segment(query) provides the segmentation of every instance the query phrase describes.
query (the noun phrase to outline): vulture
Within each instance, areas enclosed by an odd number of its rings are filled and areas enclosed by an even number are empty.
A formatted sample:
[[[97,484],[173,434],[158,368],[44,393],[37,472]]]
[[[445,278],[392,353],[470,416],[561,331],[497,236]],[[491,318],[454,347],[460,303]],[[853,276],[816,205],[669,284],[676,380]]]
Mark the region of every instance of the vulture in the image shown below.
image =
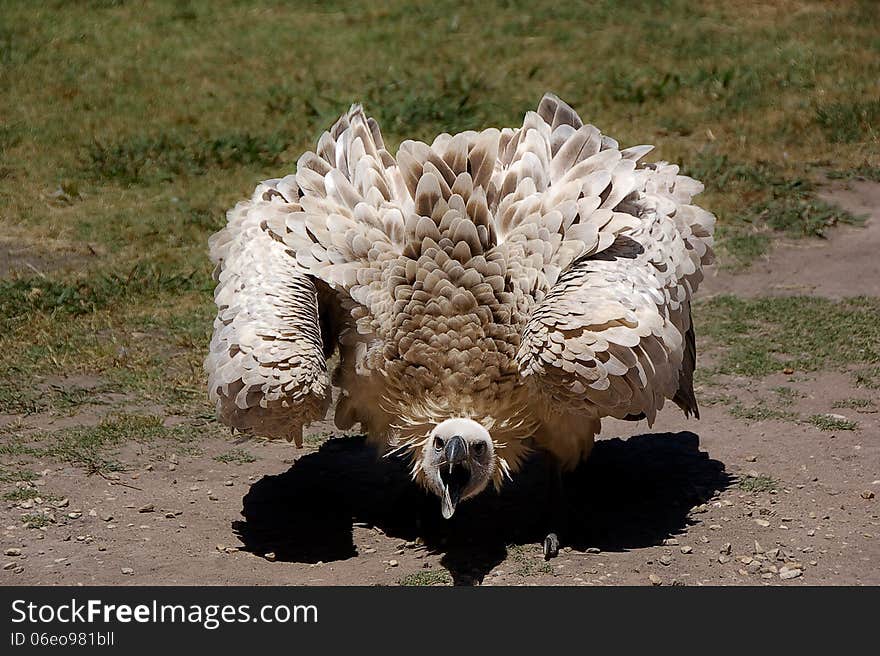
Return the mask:
[[[357,424],[381,453],[407,456],[413,481],[438,497],[443,517],[450,518],[459,503],[512,479],[536,450],[548,453],[561,476],[589,456],[603,417],[652,421],[668,398],[688,415],[700,416],[692,385],[696,354],[690,302],[712,257],[714,216],[691,202],[704,186],[667,162],[639,163],[652,146],[621,147],[557,97],[548,93],[519,127],[439,134],[432,143],[404,140],[394,156],[386,148],[378,123],[356,104],[319,138],[315,149],[301,155],[292,174],[260,183],[251,197],[228,211],[226,226],[209,239],[210,255],[215,265],[217,315],[206,363],[209,391],[220,421],[243,433],[302,442],[303,427],[326,416],[336,391],[334,422],[343,431]],[[557,554],[562,520],[544,539],[545,557]]]

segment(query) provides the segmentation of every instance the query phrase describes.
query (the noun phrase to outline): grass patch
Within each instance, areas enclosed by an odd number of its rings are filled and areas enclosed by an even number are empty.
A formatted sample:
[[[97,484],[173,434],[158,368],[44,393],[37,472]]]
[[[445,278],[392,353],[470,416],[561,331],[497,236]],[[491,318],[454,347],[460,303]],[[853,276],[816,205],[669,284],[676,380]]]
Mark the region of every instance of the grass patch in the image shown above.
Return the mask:
[[[27,482],[35,480],[39,478],[38,474],[30,470],[16,467],[9,465],[0,465],[0,483],[8,483]]]
[[[871,399],[852,398],[848,399],[836,400],[832,405],[832,408],[838,409],[842,408],[849,409],[861,409],[872,408],[876,406],[875,402]]]
[[[787,411],[771,408],[762,403],[752,406],[745,406],[740,403],[736,403],[727,410],[731,415],[739,419],[749,422],[755,422],[768,420],[797,421],[797,415]]]
[[[215,456],[214,460],[223,463],[241,465],[256,462],[257,458],[245,449],[241,448],[234,448],[222,454]]]
[[[66,317],[87,314],[119,304],[125,304],[156,297],[161,294],[179,294],[194,290],[207,291],[211,283],[194,272],[186,274],[169,273],[156,264],[140,263],[126,271],[97,273],[85,278],[66,281],[53,280],[41,277],[9,279],[0,280],[0,328],[7,332],[22,323],[32,320],[35,314],[45,314],[62,321]]]
[[[802,371],[813,371],[821,369],[840,369],[855,365],[880,362],[880,324],[876,321],[880,308],[880,299],[856,298],[838,301],[815,297],[792,297],[743,299],[730,296],[720,296],[698,304],[695,313],[704,332],[714,344],[723,349],[715,369],[717,373],[751,376],[763,376],[789,367]]]
[[[125,414],[107,416],[98,425],[90,427],[79,426],[50,432],[40,433],[28,438],[9,438],[0,447],[0,455],[19,456],[35,458],[48,458],[82,468],[89,474],[104,474],[125,469],[116,457],[120,446],[125,442],[154,443],[161,440],[183,445],[203,434],[190,426],[164,427],[160,417]]]
[[[821,126],[829,141],[833,143],[849,143],[861,141],[876,140],[878,135],[878,125],[880,125],[880,100],[871,101],[848,101],[831,103],[817,107],[815,111],[815,120]]]
[[[804,398],[804,394],[790,387],[784,386],[774,387],[772,390],[777,397],[780,404],[786,406],[792,405],[797,399]]]
[[[17,502],[29,500],[37,497],[41,494],[34,488],[16,488],[18,489],[3,493],[2,498],[3,501]]]
[[[827,177],[831,179],[842,179],[846,180],[857,179],[863,179],[880,182],[880,166],[869,164],[866,160],[863,164],[842,170],[832,170],[827,172]]]
[[[880,389],[880,367],[870,367],[854,372],[853,375],[853,382],[855,386],[873,389]]]
[[[421,586],[448,585],[452,583],[451,577],[446,571],[440,570],[422,570],[407,575],[399,580],[399,584],[403,586]]]
[[[858,429],[858,423],[847,419],[843,419],[824,414],[817,414],[809,417],[806,421],[823,431],[829,432],[832,431],[852,431]]]
[[[164,134],[158,136],[138,135],[105,145],[95,140],[88,148],[84,163],[85,173],[98,181],[128,184],[147,184],[171,181],[180,176],[204,175],[215,169],[225,169],[235,167],[254,167],[265,168],[281,164],[281,156],[290,146],[293,140],[286,133],[273,133],[266,135],[233,132],[219,136],[211,137],[196,135],[181,136]]]
[[[712,147],[698,154],[691,163],[681,162],[686,173],[703,181],[710,193],[727,195],[733,193],[740,197],[735,205],[720,207],[718,233],[723,264],[741,268],[767,253],[776,233],[790,237],[824,237],[829,229],[842,224],[858,225],[864,222],[865,217],[858,217],[838,207],[817,199],[815,186],[805,176],[788,176],[782,167],[765,161],[753,163],[734,161]]]
[[[26,528],[37,529],[48,526],[51,522],[50,518],[48,516],[41,513],[30,513],[21,516],[21,521],[25,526]]]
[[[528,554],[523,546],[519,545],[512,545],[507,548],[508,555],[516,565],[513,574],[518,576],[525,577],[535,576],[545,574],[553,574],[553,570],[552,566],[541,558],[539,559]]]
[[[770,476],[764,475],[747,475],[738,479],[738,484],[739,488],[744,491],[750,493],[768,492],[778,488],[778,482]]]

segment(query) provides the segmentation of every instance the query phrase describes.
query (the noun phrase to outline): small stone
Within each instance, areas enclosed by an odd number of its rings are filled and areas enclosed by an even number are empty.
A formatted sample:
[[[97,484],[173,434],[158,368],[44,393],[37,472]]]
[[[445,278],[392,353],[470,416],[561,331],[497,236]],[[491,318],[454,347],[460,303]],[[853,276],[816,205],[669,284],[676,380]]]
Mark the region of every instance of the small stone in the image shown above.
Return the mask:
[[[795,578],[800,577],[803,573],[801,569],[790,569],[784,568],[779,571],[779,577],[784,580],[787,580]]]
[[[68,507],[70,502],[68,498],[64,498],[52,504],[57,508],[61,508]]]
[[[660,586],[662,583],[662,581],[658,575],[652,573],[648,577],[653,586]]]
[[[731,543],[724,543],[719,551],[720,554],[726,555],[730,555],[732,552],[732,547]]]
[[[168,470],[170,471],[174,471],[177,469],[177,465],[173,463],[170,463],[168,466]]]
[[[782,370],[784,375],[790,375],[794,373],[794,369],[790,368],[791,367],[787,367]]]
[[[389,560],[388,563],[390,567],[396,567],[400,564],[399,563],[397,560],[391,559],[393,560]]]
[[[770,526],[770,522],[766,520],[762,519],[754,519],[755,523],[762,527],[766,527],[765,528]]]
[[[668,538],[663,541],[663,545],[668,546],[677,546],[679,545],[679,541],[675,538]]]
[[[149,503],[138,509],[139,514],[140,513],[151,513],[155,511],[155,506],[153,503]]]
[[[699,538],[702,543],[706,544],[710,542],[709,538],[705,536],[702,536]]]
[[[730,561],[730,557],[725,555],[720,555],[718,558],[718,562],[722,564],[726,564]]]
[[[754,574],[760,571],[761,565],[759,561],[755,560],[747,565],[747,571]]]
[[[228,480],[224,482],[224,486],[232,486],[234,485],[233,481],[229,480]]]
[[[750,462],[756,462],[757,460],[757,456],[753,455],[750,455],[745,457],[745,461]]]
[[[8,562],[3,566],[3,570],[11,570],[15,568],[17,563],[13,562]]]
[[[754,559],[749,556],[745,556],[740,558],[740,562],[746,565],[750,564],[753,560]]]
[[[680,548],[680,552],[683,554],[690,554],[693,552],[693,548],[690,546],[685,545]]]
[[[591,547],[586,549],[586,553],[595,554],[601,553],[600,549],[596,547]]]
[[[125,575],[132,575],[134,574],[134,570],[132,568],[128,567],[124,567],[122,568],[121,569],[121,573]]]
[[[18,566],[14,568],[13,571],[15,574],[20,574],[24,572],[24,567],[20,566]]]
[[[91,517],[97,517],[98,515],[96,509],[91,509],[88,511],[88,515]]]
[[[765,573],[761,574],[761,578],[766,579],[772,579],[774,576],[774,574],[767,572],[769,573]]]
[[[189,488],[189,491],[194,492],[199,490],[200,488],[198,485],[194,485]]]
[[[717,524],[713,524],[709,525],[709,527],[710,530],[720,530],[722,529],[721,525]]]
[[[273,552],[269,552],[264,555],[265,559],[270,562],[274,562],[278,559],[277,558],[276,554]]]
[[[865,490],[860,495],[862,499],[868,500],[873,499],[875,498],[875,494],[873,491],[869,490]]]
[[[207,496],[210,501],[218,501],[219,499],[216,495],[211,492],[209,492]]]
[[[20,556],[22,552],[20,548],[7,548],[4,552],[5,555],[8,556],[16,557]]]
[[[77,519],[81,517],[83,513],[76,511],[68,513],[67,512],[67,517],[71,519]]]
[[[666,555],[659,557],[659,561],[662,565],[666,566],[670,566],[674,559],[670,556]]]

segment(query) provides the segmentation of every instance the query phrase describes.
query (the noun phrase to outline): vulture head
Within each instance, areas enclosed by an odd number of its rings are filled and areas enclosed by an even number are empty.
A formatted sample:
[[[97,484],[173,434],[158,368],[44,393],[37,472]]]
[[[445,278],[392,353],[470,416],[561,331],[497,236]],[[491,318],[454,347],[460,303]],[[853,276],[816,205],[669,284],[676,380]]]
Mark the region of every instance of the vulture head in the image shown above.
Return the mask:
[[[421,466],[427,488],[441,499],[441,508],[444,518],[449,519],[453,514],[458,503],[479,494],[493,478],[496,466],[495,448],[488,431],[476,421],[464,418],[452,418],[437,424],[430,433],[423,447],[421,455]]]

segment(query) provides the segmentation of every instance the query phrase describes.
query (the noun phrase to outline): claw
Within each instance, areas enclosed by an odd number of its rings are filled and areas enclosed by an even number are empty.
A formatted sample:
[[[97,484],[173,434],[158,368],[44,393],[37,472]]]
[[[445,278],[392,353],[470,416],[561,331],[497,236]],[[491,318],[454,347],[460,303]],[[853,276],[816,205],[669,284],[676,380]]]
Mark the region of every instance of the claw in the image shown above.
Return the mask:
[[[559,552],[559,548],[560,544],[558,536],[554,533],[550,533],[545,538],[543,545],[543,552],[545,561],[557,556]]]

